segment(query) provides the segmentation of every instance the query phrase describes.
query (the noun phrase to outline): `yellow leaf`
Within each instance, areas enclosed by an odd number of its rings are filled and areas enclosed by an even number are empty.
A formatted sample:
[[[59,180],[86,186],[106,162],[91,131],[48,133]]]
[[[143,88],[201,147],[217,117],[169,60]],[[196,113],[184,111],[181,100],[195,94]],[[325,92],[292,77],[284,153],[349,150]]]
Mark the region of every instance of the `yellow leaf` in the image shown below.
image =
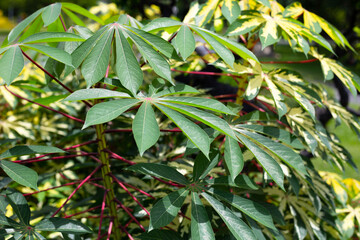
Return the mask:
[[[200,11],[197,15],[198,15],[196,22],[198,26],[203,26],[209,22],[212,18],[215,10],[218,5],[220,0],[209,0],[208,2],[204,4],[204,5]]]

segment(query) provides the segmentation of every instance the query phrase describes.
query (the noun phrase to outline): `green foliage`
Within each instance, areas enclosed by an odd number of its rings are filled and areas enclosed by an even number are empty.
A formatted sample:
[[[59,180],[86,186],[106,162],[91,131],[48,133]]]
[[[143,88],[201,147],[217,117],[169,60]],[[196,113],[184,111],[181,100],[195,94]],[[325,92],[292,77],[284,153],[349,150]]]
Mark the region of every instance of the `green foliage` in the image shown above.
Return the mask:
[[[358,200],[358,194],[343,192],[334,199],[332,190],[313,167],[310,160],[299,153],[305,150],[341,168],[348,163],[355,167],[349,154],[333,134],[328,133],[316,118],[316,108],[326,106],[338,123],[344,122],[359,134],[360,128],[358,119],[328,96],[322,88],[305,80],[300,74],[286,69],[274,69],[267,66],[252,51],[256,44],[262,44],[262,49],[286,43],[295,51],[314,58],[298,62],[305,64],[311,61],[320,61],[325,80],[330,80],[336,75],[355,96],[360,89],[359,77],[331,58],[335,44],[343,48],[353,49],[340,31],[322,18],[306,10],[298,2],[285,7],[275,1],[259,1],[209,0],[202,4],[194,1],[183,21],[167,18],[159,18],[143,24],[128,15],[98,16],[72,3],[55,3],[40,9],[19,23],[9,34],[0,49],[0,74],[2,78],[0,107],[6,114],[0,127],[1,147],[0,166],[5,174],[0,179],[0,238],[48,239],[61,236],[66,239],[99,238],[179,239],[305,239],[349,238],[355,233],[354,216],[360,212],[345,200],[351,194]],[[204,91],[175,81],[175,72],[212,76],[215,83],[217,75],[236,85],[233,103],[221,100],[224,96],[210,96]],[[350,213],[345,217],[336,215],[335,202],[340,201],[345,207],[337,212]],[[216,72],[197,71],[207,64],[217,68]],[[207,50],[204,55],[197,54],[197,46]],[[319,33],[322,29],[333,42],[328,41]],[[37,67],[25,65],[24,57]],[[246,104],[256,109],[247,113]],[[339,219],[345,219],[346,224],[339,224]]]

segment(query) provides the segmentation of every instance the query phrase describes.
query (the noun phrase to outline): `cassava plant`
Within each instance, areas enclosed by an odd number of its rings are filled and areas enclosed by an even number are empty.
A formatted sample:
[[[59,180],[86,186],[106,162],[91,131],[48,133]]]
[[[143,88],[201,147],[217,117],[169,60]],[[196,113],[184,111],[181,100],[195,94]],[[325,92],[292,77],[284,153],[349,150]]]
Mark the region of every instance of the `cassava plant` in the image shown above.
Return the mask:
[[[3,80],[1,88],[1,145],[0,166],[3,171],[0,183],[0,239],[7,239],[207,239],[346,239],[337,223],[334,194],[303,153],[308,152],[343,169],[345,163],[353,165],[350,156],[335,136],[327,131],[316,118],[316,108],[328,108],[337,122],[344,122],[358,134],[360,127],[358,120],[328,95],[320,83],[310,83],[299,74],[286,68],[274,68],[268,63],[297,64],[320,63],[326,81],[336,75],[355,96],[360,88],[360,78],[332,58],[334,45],[353,50],[341,32],[324,19],[305,9],[298,2],[285,7],[273,0],[209,0],[202,4],[195,1],[182,21],[171,18],[160,18],[144,23],[128,15],[98,16],[72,3],[55,3],[40,9],[19,23],[7,36],[0,49],[0,75]],[[264,48],[284,44],[303,56],[302,61],[260,61],[253,50],[259,44]],[[218,78],[235,89],[234,93],[211,96],[197,86],[197,79],[205,76],[214,84]],[[194,87],[179,82],[185,75],[194,76]],[[205,49],[205,54],[198,54],[200,49]]]

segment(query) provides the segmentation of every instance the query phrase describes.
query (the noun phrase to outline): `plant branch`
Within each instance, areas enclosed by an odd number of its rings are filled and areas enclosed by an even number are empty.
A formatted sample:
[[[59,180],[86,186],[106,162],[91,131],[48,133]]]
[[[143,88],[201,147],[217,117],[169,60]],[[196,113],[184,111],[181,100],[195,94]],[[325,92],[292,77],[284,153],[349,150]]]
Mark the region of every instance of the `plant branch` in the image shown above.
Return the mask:
[[[143,231],[147,231],[145,229],[142,225],[133,215],[118,199],[115,199],[115,201],[129,216]]]
[[[101,231],[102,223],[104,216],[104,211],[106,204],[106,199],[107,191],[105,191],[103,198],[103,200],[101,206],[101,210],[99,224],[98,235],[97,240],[99,240],[101,236]]]
[[[65,32],[67,31],[67,29],[64,21],[60,13],[59,17]]]

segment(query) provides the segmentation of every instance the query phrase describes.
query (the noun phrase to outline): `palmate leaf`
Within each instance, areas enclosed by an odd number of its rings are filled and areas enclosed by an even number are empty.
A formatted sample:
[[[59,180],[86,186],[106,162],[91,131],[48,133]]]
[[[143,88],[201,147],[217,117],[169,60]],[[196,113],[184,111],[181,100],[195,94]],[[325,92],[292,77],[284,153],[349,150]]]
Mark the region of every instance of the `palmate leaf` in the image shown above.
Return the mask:
[[[284,174],[280,166],[274,158],[273,158],[261,148],[258,145],[251,141],[246,137],[239,133],[237,133],[237,136],[240,141],[253,153],[255,157],[262,166],[264,169],[270,176],[279,186],[281,188],[284,190],[283,181],[284,183]]]
[[[153,109],[149,101],[144,101],[140,107],[133,121],[132,128],[135,140],[139,150],[141,156],[145,151],[156,143],[160,135],[160,130],[157,122],[155,116]]]
[[[134,99],[124,99],[120,100],[116,100],[99,103],[92,107],[87,113],[84,125],[83,125],[82,129],[84,129],[92,125],[94,125],[104,123],[112,120],[116,118],[122,114],[124,112],[136,104],[140,102],[140,100]]]
[[[92,99],[114,98],[128,98],[132,97],[129,94],[121,92],[100,88],[93,88],[89,89],[84,89],[78,90],[74,92],[64,99],[63,101],[78,101]]]
[[[244,189],[255,190],[259,189],[259,187],[252,179],[245,175],[239,175],[235,178],[234,182],[231,178],[231,176],[222,176],[217,178],[207,179],[204,181],[208,184],[212,186],[231,186],[231,187]]]
[[[236,138],[232,129],[231,129],[229,124],[224,120],[218,117],[211,113],[206,112],[202,110],[189,106],[166,102],[161,102],[162,105],[164,105],[181,113],[191,117],[197,120],[202,122],[207,125],[235,139],[237,139]]]
[[[1,58],[0,61],[0,76],[4,79],[6,84],[10,85],[15,78],[19,75],[22,70],[24,66],[24,61],[23,56],[21,50],[19,46],[14,46],[9,48]]]
[[[128,42],[122,32],[118,29],[116,29],[115,32],[116,57],[115,69],[116,73],[120,80],[123,86],[130,90],[133,95],[136,95],[136,93],[143,81],[143,74],[139,64]]]
[[[48,6],[43,9],[42,17],[44,24],[45,27],[49,25],[55,21],[59,16],[61,12],[61,7],[62,7],[61,3],[55,3]]]
[[[38,10],[29,16],[19,23],[16,27],[12,29],[8,36],[8,39],[9,43],[10,43],[16,40],[16,39],[26,28],[27,27],[42,13],[44,9],[40,9]]]
[[[267,209],[258,203],[255,202],[249,199],[243,198],[233,194],[212,188],[211,188],[206,191],[214,195],[220,199],[227,202],[234,207],[247,215],[253,219],[267,227],[274,229],[275,229],[275,227],[271,215]]]
[[[210,0],[203,4],[195,19],[197,25],[201,27],[207,24],[212,18],[216,8],[217,8],[218,5],[220,0]]]
[[[152,97],[154,98],[157,97],[167,96],[181,94],[196,94],[200,92],[196,89],[190,86],[183,84],[178,84],[174,86],[172,86],[170,87],[159,92],[158,92],[151,96]]]
[[[66,2],[62,2],[62,7],[67,9],[73,12],[75,12],[84,16],[97,22],[101,24],[104,24],[104,21],[102,19],[91,13],[87,10],[75,4]]]
[[[29,226],[30,224],[30,215],[31,217],[30,209],[26,200],[24,196],[20,193],[12,189],[8,188],[6,191],[6,198],[8,202],[11,206],[13,210],[13,211],[17,216],[19,220],[22,225]]]
[[[89,88],[94,84],[101,80],[105,75],[109,62],[110,55],[111,51],[111,44],[114,32],[114,29],[108,29],[103,35],[86,58],[82,64],[81,68],[81,72],[85,79],[88,87]]]
[[[198,195],[198,193],[192,191],[191,196],[191,239],[196,240],[200,240],[204,239],[211,240],[215,240],[215,236],[205,208],[202,203]]]
[[[148,62],[155,72],[156,73],[161,77],[162,77],[171,83],[172,83],[170,67],[167,61],[151,46],[145,42],[142,38],[135,34],[130,31],[126,31],[126,32],[130,37],[136,45],[142,55]]]
[[[74,41],[82,41],[86,40],[84,39],[80,36],[72,33],[64,32],[42,32],[40,33],[36,33],[24,39],[21,43],[35,43],[54,42]]]
[[[155,228],[159,228],[168,225],[177,215],[185,199],[189,192],[189,190],[184,188],[182,188],[177,191],[171,193],[160,200],[154,205],[150,212],[150,220],[149,231],[150,231]]]
[[[230,173],[230,175],[233,181],[234,181],[237,176],[241,171],[243,169],[244,163],[242,152],[240,147],[237,141],[231,138],[227,137],[225,142],[225,146],[224,157],[226,165]]]
[[[129,170],[140,173],[148,175],[166,179],[175,182],[186,185],[190,182],[179,172],[175,169],[166,165],[161,164],[149,163],[139,163],[134,165],[127,168]]]
[[[70,66],[72,66],[72,59],[71,55],[63,50],[44,45],[32,44],[23,44],[20,46],[25,47],[34,50],[60,62]]]
[[[179,29],[182,25],[182,22],[175,20],[171,18],[158,18],[156,19],[155,19],[150,22],[141,29],[144,31],[150,32],[154,32],[154,33],[158,31],[165,30],[169,32],[174,32]],[[172,29],[173,31],[169,30]]]
[[[260,40],[262,44],[262,49],[279,41],[280,39],[278,35],[278,29],[277,31],[278,26],[275,20],[273,19],[269,16],[265,24],[264,25],[260,30],[259,35]]]
[[[190,140],[193,143],[203,152],[205,156],[208,156],[210,147],[209,148],[210,142],[209,138],[208,136],[204,130],[194,123],[177,112],[165,106],[163,106],[159,104],[155,104],[155,106],[174,122]]]
[[[280,119],[287,111],[288,110],[286,104],[284,103],[284,99],[283,95],[276,85],[268,78],[270,77],[265,76],[264,79],[268,86],[271,93],[276,106],[279,118]]]
[[[176,232],[171,230],[157,229],[155,229],[149,232],[143,233],[137,236],[138,239],[143,240],[161,240],[165,239],[180,240],[182,239],[180,235]]]
[[[0,159],[4,159],[12,157],[27,155],[35,154],[54,153],[62,153],[66,152],[61,149],[55,147],[49,146],[28,145],[22,145],[24,146],[19,145],[7,150],[1,154],[0,155]]]
[[[37,185],[38,178],[38,174],[33,170],[32,169],[22,165],[18,163],[14,163],[10,161],[2,160],[0,162],[0,168],[2,168],[7,175],[16,182],[24,186],[25,186],[38,190]]]
[[[216,149],[211,149],[208,159],[203,153],[198,154],[194,161],[195,161],[193,169],[193,182],[195,182],[199,180],[200,179],[204,179],[214,167],[218,164],[220,155],[219,151],[215,150]]]
[[[192,54],[195,49],[195,40],[193,35],[189,27],[185,25],[183,25],[179,30],[175,38],[176,48],[180,53],[184,61]]]
[[[35,226],[35,230],[40,231],[46,231],[68,233],[77,234],[81,234],[90,233],[93,231],[85,225],[78,221],[62,218],[57,218],[53,217],[55,218],[47,218],[42,220]]]
[[[237,240],[242,240],[255,239],[255,237],[252,231],[248,225],[236,215],[228,208],[223,204],[219,201],[210,195],[204,192],[201,195],[208,201],[213,208],[219,215],[222,219],[229,229],[230,231]]]

